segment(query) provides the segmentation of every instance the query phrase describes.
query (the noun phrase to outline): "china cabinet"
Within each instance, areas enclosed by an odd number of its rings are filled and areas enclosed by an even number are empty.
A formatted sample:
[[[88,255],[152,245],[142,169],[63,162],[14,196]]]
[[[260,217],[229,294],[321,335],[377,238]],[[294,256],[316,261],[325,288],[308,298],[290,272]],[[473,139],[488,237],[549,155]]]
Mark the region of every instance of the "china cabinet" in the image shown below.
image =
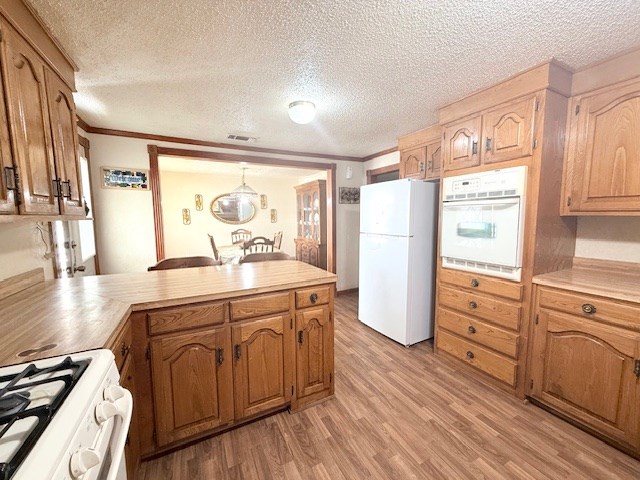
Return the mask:
[[[327,268],[326,209],[326,180],[316,180],[295,187],[297,200],[297,236],[295,240],[296,252],[296,259],[323,269]]]

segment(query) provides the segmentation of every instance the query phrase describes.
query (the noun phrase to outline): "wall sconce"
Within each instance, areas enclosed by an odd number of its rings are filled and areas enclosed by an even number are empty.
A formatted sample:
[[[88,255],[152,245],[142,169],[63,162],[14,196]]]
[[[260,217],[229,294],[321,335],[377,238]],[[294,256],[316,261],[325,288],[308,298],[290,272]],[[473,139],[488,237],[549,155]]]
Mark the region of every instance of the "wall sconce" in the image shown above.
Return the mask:
[[[195,197],[195,207],[197,211],[202,211],[203,209],[203,196],[200,194],[196,194]]]
[[[351,179],[353,176],[353,171],[351,166],[347,166],[346,169],[345,174],[345,178],[347,179]]]
[[[190,211],[188,208],[184,208],[183,210],[182,208],[182,216],[183,224],[186,225],[190,225],[191,223],[191,216]]]

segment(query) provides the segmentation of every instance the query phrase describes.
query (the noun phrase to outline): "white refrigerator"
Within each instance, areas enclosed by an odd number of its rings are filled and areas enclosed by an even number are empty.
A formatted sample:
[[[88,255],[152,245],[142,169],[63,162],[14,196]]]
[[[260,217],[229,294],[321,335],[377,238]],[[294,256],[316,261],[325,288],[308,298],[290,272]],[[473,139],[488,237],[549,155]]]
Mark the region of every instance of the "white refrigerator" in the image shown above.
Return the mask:
[[[360,208],[359,291],[358,317],[361,322],[403,345],[408,346],[433,337],[434,323],[434,290],[438,204],[438,183],[401,179],[361,187]]]

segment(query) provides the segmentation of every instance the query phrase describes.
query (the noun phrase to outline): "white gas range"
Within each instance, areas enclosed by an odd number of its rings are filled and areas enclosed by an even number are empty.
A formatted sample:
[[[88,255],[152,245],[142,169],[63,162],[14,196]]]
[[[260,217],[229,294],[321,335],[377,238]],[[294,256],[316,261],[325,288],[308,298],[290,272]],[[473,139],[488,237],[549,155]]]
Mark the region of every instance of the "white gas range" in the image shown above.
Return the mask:
[[[124,447],[130,423],[133,404],[130,392],[118,385],[119,377],[112,352],[108,350],[95,350],[86,352],[0,368],[0,480],[65,480],[126,479]]]

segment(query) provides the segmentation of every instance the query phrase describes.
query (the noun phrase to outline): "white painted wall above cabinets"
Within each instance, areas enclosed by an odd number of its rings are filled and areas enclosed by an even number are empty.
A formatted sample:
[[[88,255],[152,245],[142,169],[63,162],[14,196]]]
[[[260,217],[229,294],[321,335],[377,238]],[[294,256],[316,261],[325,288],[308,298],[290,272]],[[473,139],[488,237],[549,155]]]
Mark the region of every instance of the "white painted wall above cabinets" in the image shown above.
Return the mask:
[[[38,227],[35,222],[29,221],[18,221],[20,222],[0,224],[0,280],[37,268],[44,268],[45,278],[50,279],[54,278],[53,265],[51,258],[45,258],[45,254],[50,253],[51,249],[48,230],[49,224],[45,223]]]

